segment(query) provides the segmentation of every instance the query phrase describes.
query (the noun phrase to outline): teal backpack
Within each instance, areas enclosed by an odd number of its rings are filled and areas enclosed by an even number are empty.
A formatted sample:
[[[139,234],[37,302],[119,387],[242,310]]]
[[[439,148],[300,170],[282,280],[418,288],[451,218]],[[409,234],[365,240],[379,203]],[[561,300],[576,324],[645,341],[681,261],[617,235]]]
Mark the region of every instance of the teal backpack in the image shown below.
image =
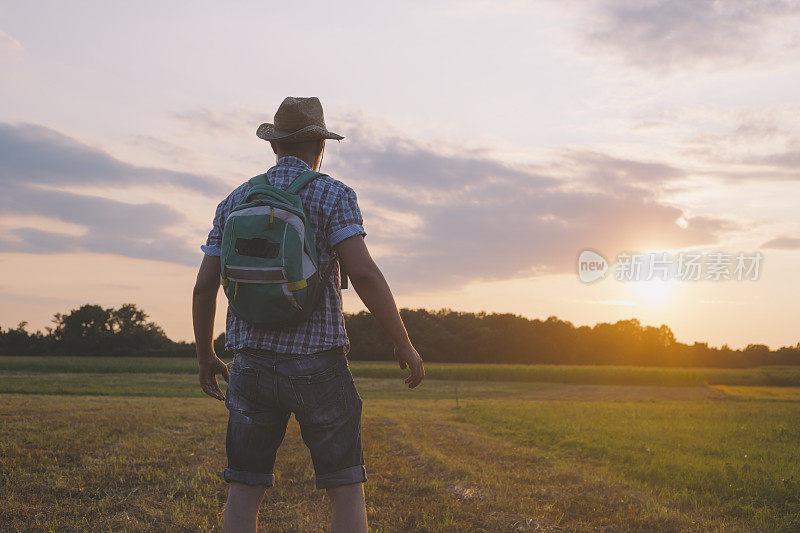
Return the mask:
[[[298,176],[285,191],[268,184],[265,173],[250,179],[252,187],[245,198],[229,214],[224,227],[221,254],[221,284],[228,299],[230,309],[235,315],[256,326],[270,328],[294,325],[307,319],[319,302],[322,290],[336,260],[334,254],[324,272],[320,271],[314,235],[298,193],[301,188],[323,174],[307,170]]]

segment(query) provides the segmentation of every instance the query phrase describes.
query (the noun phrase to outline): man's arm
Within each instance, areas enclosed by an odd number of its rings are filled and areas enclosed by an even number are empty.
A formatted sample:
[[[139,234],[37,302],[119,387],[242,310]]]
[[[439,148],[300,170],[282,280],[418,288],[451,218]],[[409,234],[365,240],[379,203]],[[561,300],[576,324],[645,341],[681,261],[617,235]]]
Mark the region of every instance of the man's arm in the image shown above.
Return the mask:
[[[213,330],[216,307],[216,300],[219,288],[220,270],[220,262],[219,257],[204,255],[193,291],[193,302],[192,309],[194,333],[199,367],[199,378],[202,389],[207,394],[219,400],[225,399],[216,378],[216,374],[221,374],[227,383],[229,379],[227,365],[216,356],[213,346]]]
[[[391,338],[394,343],[394,353],[401,368],[409,367],[411,374],[405,381],[411,389],[415,387],[423,380],[425,374],[422,360],[410,341],[405,327],[399,314],[391,291],[382,273],[371,257],[361,234],[345,239],[334,246],[344,270],[348,275],[356,292],[382,328]]]

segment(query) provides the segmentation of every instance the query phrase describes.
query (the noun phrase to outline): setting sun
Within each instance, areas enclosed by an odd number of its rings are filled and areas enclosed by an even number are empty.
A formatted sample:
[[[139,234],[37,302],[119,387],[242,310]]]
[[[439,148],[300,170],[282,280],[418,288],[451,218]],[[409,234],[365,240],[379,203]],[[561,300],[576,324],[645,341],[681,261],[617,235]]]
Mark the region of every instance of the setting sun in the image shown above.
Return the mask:
[[[647,281],[629,282],[627,288],[631,298],[640,305],[654,307],[667,305],[672,301],[679,286],[679,282],[675,280],[665,280],[656,279]]]

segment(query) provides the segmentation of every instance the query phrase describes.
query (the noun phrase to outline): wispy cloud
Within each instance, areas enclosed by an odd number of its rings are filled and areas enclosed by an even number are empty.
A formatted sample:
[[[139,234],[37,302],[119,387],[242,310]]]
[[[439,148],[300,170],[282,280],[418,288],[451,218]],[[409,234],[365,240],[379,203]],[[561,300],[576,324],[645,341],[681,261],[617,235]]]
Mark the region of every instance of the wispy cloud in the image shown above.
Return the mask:
[[[559,166],[573,177],[580,178],[588,186],[596,187],[606,191],[610,186],[619,192],[633,188],[642,188],[652,191],[653,186],[686,177],[686,171],[675,166],[657,161],[640,161],[615,157],[600,152],[587,150],[565,150]]]
[[[679,65],[692,65],[700,63],[735,64],[744,62],[761,54],[767,40],[778,42],[772,44],[778,48],[797,45],[793,30],[783,35],[768,26],[783,17],[797,16],[800,12],[800,4],[794,1],[768,0],[757,2],[745,0],[706,0],[684,1],[662,0],[613,0],[605,2],[595,2],[591,18],[591,27],[585,30],[585,39],[594,50],[599,47],[621,55],[628,64],[648,70],[669,70]]]
[[[1,30],[0,31],[0,58],[7,57],[14,57],[22,48],[22,47],[18,40]]]
[[[796,171],[791,174],[795,179],[800,179],[800,144],[797,148],[793,148],[782,151],[748,158],[747,162],[754,164],[771,166]]]
[[[129,144],[142,148],[163,158],[170,163],[174,165],[180,164],[197,157],[195,151],[191,149],[161,138],[150,135],[142,135],[134,134],[129,137]]]
[[[169,234],[170,228],[183,220],[183,216],[168,205],[154,203],[142,204],[130,204],[108,199],[50,190],[39,190],[23,187],[12,187],[0,199],[0,209],[7,214],[37,215],[50,218],[56,228],[59,221],[80,225],[87,229],[83,235],[67,235],[63,233],[40,228],[25,227],[13,229],[0,238],[0,251],[44,254],[78,252],[106,253],[128,257],[167,261],[184,264],[196,264],[198,253],[185,240]]]
[[[413,289],[457,285],[477,280],[494,280],[571,271],[576,253],[587,246],[610,252],[654,247],[673,248],[713,243],[723,234],[739,227],[735,221],[709,216],[691,216],[679,208],[661,203],[650,187],[638,186],[683,177],[683,171],[666,164],[621,159],[594,152],[563,152],[561,159],[533,168],[513,165],[487,155],[461,155],[445,146],[431,147],[397,136],[380,138],[363,134],[358,124],[344,132],[350,142],[341,143],[334,164],[344,180],[355,186],[364,207],[366,228],[388,251],[381,260],[393,278]]]
[[[794,237],[782,236],[770,240],[764,243],[761,248],[765,249],[788,250],[800,250],[800,238]]]
[[[94,186],[125,188],[136,186],[159,187],[176,187],[209,195],[224,195],[227,189],[213,178],[155,168],[148,168],[131,165],[43,126],[0,124],[0,186],[4,187],[0,201],[0,210],[5,215],[36,216],[51,220],[56,227],[61,222],[84,228],[81,234],[66,234],[58,229],[48,230],[46,226],[13,228],[0,237],[0,251],[33,253],[92,252],[167,261],[195,265],[197,258],[196,248],[189,245],[186,240],[171,234],[171,229],[183,221],[185,216],[171,206],[159,203],[134,204],[71,191],[63,188]]]
[[[143,185],[177,187],[210,195],[219,194],[225,190],[220,181],[211,177],[162,169],[137,166],[119,160],[98,149],[86,145],[47,127],[31,124],[17,124],[0,123],[0,183],[17,184],[32,184],[57,186],[80,185],[97,185],[123,187]]]
[[[271,121],[273,117],[272,112],[256,112],[252,110],[239,108],[222,111],[203,108],[197,108],[186,111],[172,112],[171,117],[191,128],[197,135],[224,135],[245,130],[252,130],[253,136],[261,122]]]
[[[784,109],[780,112],[767,110],[738,113],[731,118],[717,118],[723,122],[722,132],[718,126],[715,130],[702,130],[682,142],[682,153],[713,166],[702,173],[729,181],[773,181],[800,180],[800,136],[795,123],[800,114],[799,109]]]
[[[686,171],[663,162],[625,159],[594,151],[565,150],[555,153],[553,159],[534,165],[513,164],[485,151],[462,152],[446,143],[426,145],[399,134],[377,135],[365,123],[353,121],[344,132],[348,140],[328,153],[333,174],[357,189],[370,235],[381,251],[381,261],[393,279],[412,289],[454,286],[480,280],[497,280],[571,271],[577,251],[588,246],[612,253],[622,250],[683,247],[716,242],[723,234],[739,228],[735,221],[709,216],[695,216],[660,200],[657,187],[685,177]],[[0,251],[43,253],[88,251],[190,264],[197,263],[196,245],[170,231],[186,220],[174,207],[158,203],[132,204],[62,189],[66,185],[161,186],[164,182],[222,199],[230,191],[208,177],[131,165],[41,126],[0,126],[0,182],[8,192],[0,201],[3,214],[46,217],[86,228],[81,234],[48,231],[45,226],[11,228],[0,243]]]

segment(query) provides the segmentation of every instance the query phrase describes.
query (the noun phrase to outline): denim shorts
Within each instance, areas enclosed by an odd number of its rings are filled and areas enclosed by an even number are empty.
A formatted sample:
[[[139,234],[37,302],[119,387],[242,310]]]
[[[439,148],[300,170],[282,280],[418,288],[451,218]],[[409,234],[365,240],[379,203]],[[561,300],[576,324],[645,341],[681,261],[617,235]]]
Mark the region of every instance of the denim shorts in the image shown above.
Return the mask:
[[[293,412],[299,423],[303,440],[310,451],[314,468],[317,490],[366,481],[361,436],[362,401],[356,388],[342,347],[310,355],[289,355],[246,348],[238,351],[229,369],[230,378],[225,401],[229,414],[226,442],[228,465],[224,472],[225,481],[272,487],[274,480],[273,470],[277,451],[285,435],[288,421]]]

